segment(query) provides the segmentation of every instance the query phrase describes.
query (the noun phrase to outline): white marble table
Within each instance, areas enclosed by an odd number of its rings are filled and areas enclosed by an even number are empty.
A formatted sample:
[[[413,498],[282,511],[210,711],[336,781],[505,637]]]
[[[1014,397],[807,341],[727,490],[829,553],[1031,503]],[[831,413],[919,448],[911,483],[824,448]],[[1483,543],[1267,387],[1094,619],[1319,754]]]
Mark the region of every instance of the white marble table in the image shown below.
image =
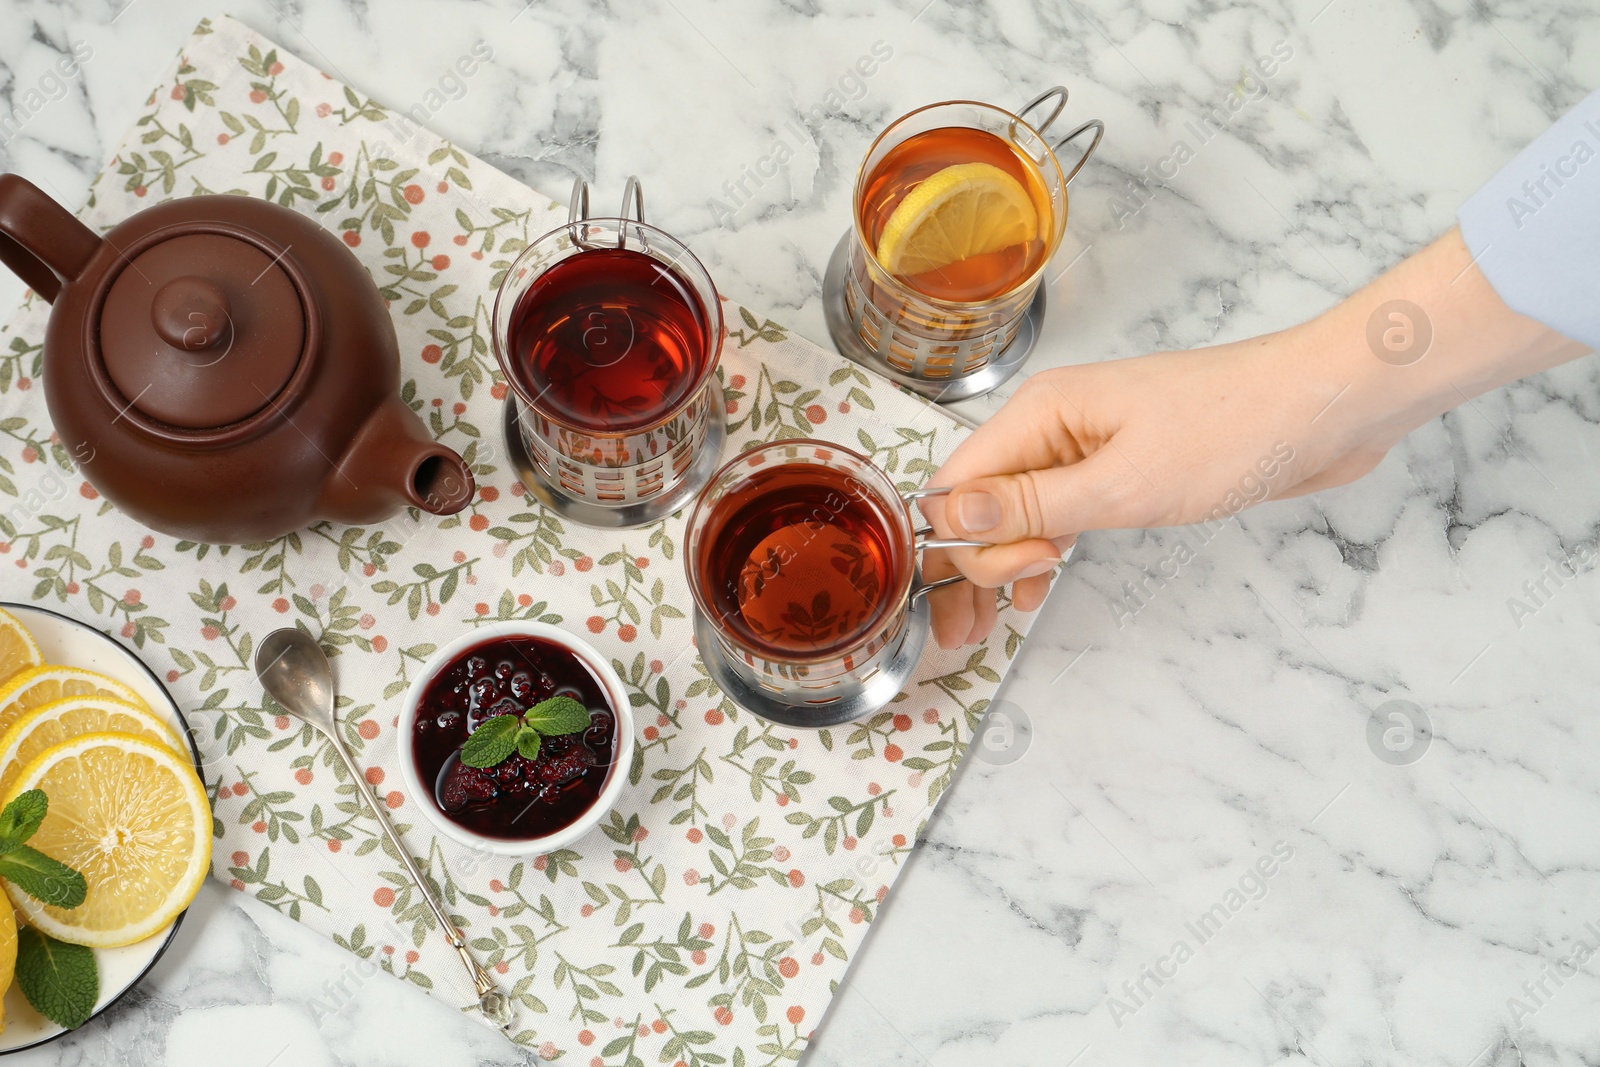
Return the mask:
[[[1600,607],[1590,573],[1547,583],[1536,612],[1517,620],[1507,604],[1565,553],[1591,560],[1600,525],[1600,387],[1592,358],[1499,392],[1423,428],[1357,486],[1248,512],[1205,544],[1192,530],[1086,536],[1007,690],[1032,724],[1031,745],[1018,762],[970,763],[879,921],[806,1059],[810,1064],[1258,1064],[1577,1064],[1600,1060],[1600,981],[1585,948],[1600,945],[1600,723],[1592,712]],[[628,172],[644,174],[652,219],[691,241],[728,293],[827,344],[818,292],[825,260],[847,219],[854,168],[874,133],[911,106],[954,95],[1018,103],[1059,80],[1073,87],[1072,119],[1099,115],[1111,128],[1100,158],[1081,175],[1037,367],[1245,337],[1308,317],[1450,226],[1456,205],[1509,155],[1600,81],[1600,12],[1590,0],[1245,0],[891,1],[662,0],[594,6],[584,1],[227,2],[221,8],[382,100],[409,108],[479,39],[495,48],[494,62],[430,118],[437,130],[557,196],[579,172],[614,197]],[[339,949],[213,882],[152,978],[112,1013],[26,1062],[280,1065],[520,1062],[520,1052],[394,980],[353,978]],[[29,118],[0,161],[75,202],[194,22],[218,7],[185,0],[0,0],[0,108],[13,109],[70,40],[94,47],[80,80]],[[1422,759],[1380,759],[1366,737],[1370,713],[1395,698],[1425,709],[1434,733]],[[1190,127],[1237,92],[1225,130],[1202,143]],[[1183,539],[1198,551],[1164,586],[1147,579]],[[894,54],[870,79],[851,81],[853,63],[881,40]],[[337,1013],[314,1006],[341,977],[350,995]],[[1132,201],[1129,184],[1163,168],[1171,177]],[[1181,139],[1194,158],[1163,165]],[[1277,48],[1272,76],[1250,71]],[[5,276],[0,306],[21,294]],[[1124,601],[1124,582],[1153,591]]]

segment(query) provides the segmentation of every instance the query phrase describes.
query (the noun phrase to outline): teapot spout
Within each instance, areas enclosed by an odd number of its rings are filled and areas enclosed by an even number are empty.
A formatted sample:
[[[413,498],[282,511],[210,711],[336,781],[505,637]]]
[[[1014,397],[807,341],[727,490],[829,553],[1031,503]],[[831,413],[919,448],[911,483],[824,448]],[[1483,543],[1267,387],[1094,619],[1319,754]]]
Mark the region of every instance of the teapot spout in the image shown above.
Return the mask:
[[[469,467],[456,452],[432,439],[422,422],[398,396],[380,405],[363,425],[324,484],[318,513],[321,517],[349,524],[364,524],[386,520],[402,507],[413,506],[437,515],[451,515],[466,507],[475,493],[475,482]]]

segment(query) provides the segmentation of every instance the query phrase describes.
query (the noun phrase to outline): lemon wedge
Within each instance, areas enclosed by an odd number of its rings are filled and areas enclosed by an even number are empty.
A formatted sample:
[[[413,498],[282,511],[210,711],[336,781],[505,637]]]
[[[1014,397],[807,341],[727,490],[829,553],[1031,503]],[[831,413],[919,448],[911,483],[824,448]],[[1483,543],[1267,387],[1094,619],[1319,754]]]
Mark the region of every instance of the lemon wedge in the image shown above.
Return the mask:
[[[20,770],[48,748],[87,733],[116,732],[145,738],[164,745],[181,756],[187,749],[180,737],[153,712],[142,706],[113,698],[98,696],[79,696],[53,701],[24,713],[0,738],[0,795],[4,794]]]
[[[82,696],[106,697],[127,702],[148,710],[148,706],[135,691],[117,680],[87,669],[61,665],[29,666],[0,686],[0,730],[6,730],[27,711],[67,697]]]
[[[66,942],[102,948],[134,943],[163,930],[190,904],[210,868],[212,816],[206,794],[191,762],[159,742],[115,732],[87,734],[47,749],[24,768],[5,794],[5,804],[27,789],[41,788],[49,799],[48,813],[29,845],[82,873],[88,886],[85,901],[74,909],[62,909],[43,904],[8,883],[5,890],[27,921],[41,931]]]
[[[38,647],[32,636],[23,624],[8,612],[0,609],[0,686],[26,669],[38,666],[42,661]]]
[[[13,983],[14,977],[18,937],[14,911],[7,902],[0,900],[0,1032],[4,1032],[5,1024],[3,995]]]
[[[1039,215],[1025,187],[1001,168],[985,163],[965,163],[942,168],[914,187],[897,205],[882,229],[875,257],[889,273],[906,277],[941,269],[978,255],[996,252],[1038,237]]]

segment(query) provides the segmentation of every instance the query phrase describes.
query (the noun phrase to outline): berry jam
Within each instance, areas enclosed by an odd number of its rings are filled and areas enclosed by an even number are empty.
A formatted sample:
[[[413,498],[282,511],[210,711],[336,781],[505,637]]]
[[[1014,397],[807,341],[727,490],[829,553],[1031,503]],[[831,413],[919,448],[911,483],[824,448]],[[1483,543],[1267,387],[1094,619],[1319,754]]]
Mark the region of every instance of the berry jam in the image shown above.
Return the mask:
[[[607,779],[617,750],[616,720],[600,681],[581,659],[560,645],[527,635],[490,639],[463,652],[432,680],[421,697],[413,726],[413,758],[420,781],[434,783],[434,802],[450,820],[481,836],[513,840],[541,837],[571,825],[595,803]],[[556,696],[571,696],[590,710],[591,725],[583,732],[543,738],[538,758],[531,761],[514,752],[496,767],[473,768],[460,763],[460,751],[470,733],[494,716],[522,713],[540,701]]]

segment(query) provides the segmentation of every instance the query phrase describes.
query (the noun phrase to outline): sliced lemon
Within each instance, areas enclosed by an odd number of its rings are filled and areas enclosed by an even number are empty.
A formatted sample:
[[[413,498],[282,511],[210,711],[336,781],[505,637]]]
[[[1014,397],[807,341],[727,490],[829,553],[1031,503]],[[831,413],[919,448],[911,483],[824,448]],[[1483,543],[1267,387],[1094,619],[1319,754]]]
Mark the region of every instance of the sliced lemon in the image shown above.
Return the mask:
[[[5,1024],[3,995],[13,983],[17,948],[17,929],[14,912],[10,905],[4,901],[0,901],[0,1032],[4,1032]]]
[[[162,744],[181,756],[187,748],[177,734],[153,712],[142,706],[113,698],[98,696],[80,696],[54,701],[24,713],[0,738],[0,794],[4,793],[21,769],[48,748],[87,733],[116,732],[145,738]]]
[[[985,163],[964,163],[943,168],[922,181],[901,200],[882,229],[876,254],[879,263],[891,274],[910,276],[944,268],[975,256],[999,251],[1038,237],[1039,215],[1025,187],[1001,168]]]
[[[163,930],[190,904],[209,870],[213,820],[205,791],[190,761],[160,743],[122,733],[93,733],[48,748],[22,770],[5,795],[5,804],[27,789],[42,788],[50,802],[45,820],[27,844],[81,872],[87,883],[86,900],[73,910],[44,905],[7,882],[6,891],[30,925],[63,941],[100,948],[130,944]]]
[[[136,692],[117,680],[87,669],[61,665],[32,666],[20,672],[0,687],[0,730],[6,730],[27,711],[67,697],[82,696],[107,697],[131,703],[148,710],[148,706]]]
[[[0,609],[0,686],[4,684],[21,672],[29,668],[38,666],[42,661],[36,642],[23,624],[8,612]]]

